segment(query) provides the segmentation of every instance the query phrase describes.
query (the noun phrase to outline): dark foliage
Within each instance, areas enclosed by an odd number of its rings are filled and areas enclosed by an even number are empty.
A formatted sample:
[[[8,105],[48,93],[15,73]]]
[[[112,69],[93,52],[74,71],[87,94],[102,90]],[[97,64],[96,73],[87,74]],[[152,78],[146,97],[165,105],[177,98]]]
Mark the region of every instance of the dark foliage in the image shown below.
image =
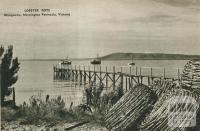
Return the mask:
[[[86,112],[84,111],[97,115],[104,115],[110,108],[113,105],[124,95],[124,93],[123,89],[121,85],[119,85],[115,91],[107,92],[108,91],[104,92],[104,90],[105,88],[103,84],[96,84],[92,83],[85,89],[86,97],[86,103],[84,104],[79,105],[83,112]]]
[[[66,116],[72,115],[65,110],[65,104],[63,99],[59,96],[56,98],[51,98],[51,100],[49,95],[47,95],[45,100],[44,100],[39,96],[33,96],[29,99],[29,103],[24,102],[24,103],[19,106],[18,112],[18,116],[25,118],[25,123],[30,124],[35,124],[39,122],[40,121],[46,121],[48,122],[50,120],[58,120],[64,118],[66,118]]]
[[[9,46],[5,53],[4,54],[3,59],[2,57],[1,68],[1,104],[4,105],[5,96],[9,96],[12,92],[12,89],[10,87],[14,84],[15,84],[18,78],[18,77],[17,73],[19,69],[19,65],[18,58],[13,59],[13,46]],[[0,50],[0,55],[1,57],[4,51],[3,47],[1,47]]]
[[[3,55],[4,49],[2,45],[0,48],[0,57]]]

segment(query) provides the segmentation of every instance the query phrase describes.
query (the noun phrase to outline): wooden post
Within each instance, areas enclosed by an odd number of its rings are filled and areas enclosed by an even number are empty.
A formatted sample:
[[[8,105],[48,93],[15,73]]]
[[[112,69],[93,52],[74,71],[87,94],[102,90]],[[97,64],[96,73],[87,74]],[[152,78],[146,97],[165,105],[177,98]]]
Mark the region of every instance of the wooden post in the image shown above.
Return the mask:
[[[60,79],[60,70],[61,69],[57,68],[57,78]]]
[[[136,67],[136,77],[138,75],[137,66]]]
[[[160,76],[160,84],[161,86],[161,82],[162,78]]]
[[[80,84],[82,85],[83,73],[80,69]]]
[[[63,69],[63,75],[65,81],[66,79],[66,69]]]
[[[141,79],[140,84],[144,83],[142,82],[143,80],[141,68],[140,66],[140,81]]]
[[[123,75],[122,71],[123,73],[123,68],[121,66],[121,75],[120,73],[121,77],[121,85],[123,90],[124,90],[123,81]]]
[[[58,79],[58,73],[57,64],[56,67],[56,79]]]
[[[89,85],[91,82],[91,77],[90,66],[88,66],[89,74]]]
[[[15,88],[13,86],[13,104],[15,107]]]
[[[84,67],[84,87],[86,83],[86,76],[85,65]]]
[[[58,69],[58,79],[60,79],[60,69]]]
[[[57,68],[57,79],[60,79],[60,70],[61,69]]]
[[[53,78],[55,81],[55,66],[53,64]]]
[[[165,80],[165,67],[163,70],[163,76]]]
[[[67,80],[71,80],[69,79],[70,77],[70,72],[69,67],[68,65],[67,72]]]
[[[77,74],[76,69],[76,64],[75,66],[75,71],[74,69],[75,73],[74,72],[75,76],[75,82],[77,79],[76,78]]]
[[[56,80],[57,71],[56,73],[57,70],[55,65],[54,67],[54,72],[55,70],[54,74],[56,76],[54,76]]]
[[[61,79],[64,80],[64,72],[63,65],[61,65]]]
[[[73,67],[71,67],[72,69],[71,68],[72,74],[72,81],[74,81],[74,74],[75,76],[74,72]]]
[[[132,67],[130,67],[130,71],[129,84],[129,90],[131,85],[132,87]]]
[[[70,64],[67,69],[67,75],[68,73],[67,77],[67,80],[70,80]]]
[[[128,85],[127,86],[128,82],[127,84],[128,81],[126,76],[126,92],[129,90],[127,89]]]
[[[62,74],[62,66],[61,64],[60,73],[60,79],[62,80],[63,79]]]
[[[100,86],[103,85],[102,82],[102,75],[101,68],[101,64],[100,67]]]
[[[115,66],[113,66],[113,91],[115,91],[115,81],[116,83],[115,78]]]
[[[78,72],[79,74],[78,69],[76,69],[76,82],[78,82],[78,77],[79,75],[78,76]]]
[[[59,79],[59,69],[57,67],[57,79]]]
[[[150,79],[148,75],[148,85],[150,85]]]
[[[68,65],[66,68],[65,66],[65,80],[67,80],[69,75],[68,71],[68,67],[67,69]]]
[[[60,79],[60,68],[57,68],[57,73],[58,77],[56,78]]]
[[[69,70],[67,69],[65,69],[65,79],[68,80],[69,76]]]
[[[69,80],[73,79],[72,78],[72,64],[69,69],[69,73],[70,75]]]
[[[106,90],[108,87],[108,77],[107,66],[106,67],[106,75],[105,73],[106,77]]]
[[[153,69],[151,67],[151,83],[153,83]]]
[[[180,81],[180,71],[178,67],[178,81]]]
[[[93,71],[94,75],[94,82],[96,85],[96,76],[95,65],[94,66],[94,73]]]
[[[80,64],[79,66],[79,73],[80,81],[80,85],[82,85],[82,72],[80,68]]]
[[[70,74],[70,78],[69,78],[72,82],[73,80],[73,71],[71,66]]]

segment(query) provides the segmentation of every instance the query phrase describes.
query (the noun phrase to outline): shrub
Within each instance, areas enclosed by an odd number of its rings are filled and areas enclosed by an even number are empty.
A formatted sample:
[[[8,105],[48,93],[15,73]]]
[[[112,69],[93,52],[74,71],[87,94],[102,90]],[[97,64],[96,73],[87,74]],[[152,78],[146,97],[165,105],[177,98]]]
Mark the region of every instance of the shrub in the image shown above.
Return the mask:
[[[86,111],[95,114],[96,117],[97,115],[98,114],[103,115],[108,111],[110,107],[116,103],[124,94],[124,93],[123,89],[121,85],[118,85],[117,89],[115,91],[107,92],[103,92],[104,87],[105,88],[103,84],[96,84],[92,83],[85,89],[86,97],[86,103],[84,104],[79,105],[79,106],[82,111]]]
[[[1,110],[1,121],[11,121],[16,120],[17,116],[17,111],[16,110],[11,108],[12,107],[2,107]]]
[[[93,82],[90,86],[89,84],[89,87],[85,89],[86,97],[86,105],[90,107],[92,112],[93,109],[94,111],[95,109],[95,111],[99,109],[101,100],[101,96],[104,86],[99,84],[97,85],[96,86]]]
[[[71,113],[65,109],[65,104],[61,96],[59,96],[56,98],[54,98],[50,99],[48,94],[46,97],[46,100],[42,100],[42,98],[38,96],[33,96],[29,99],[29,103],[28,105],[25,101],[21,106],[20,104],[18,111],[18,115],[25,118],[26,122],[27,123],[31,124],[35,124],[39,122],[40,121],[56,121],[64,118],[69,117],[68,121],[69,120],[74,117],[72,113]]]

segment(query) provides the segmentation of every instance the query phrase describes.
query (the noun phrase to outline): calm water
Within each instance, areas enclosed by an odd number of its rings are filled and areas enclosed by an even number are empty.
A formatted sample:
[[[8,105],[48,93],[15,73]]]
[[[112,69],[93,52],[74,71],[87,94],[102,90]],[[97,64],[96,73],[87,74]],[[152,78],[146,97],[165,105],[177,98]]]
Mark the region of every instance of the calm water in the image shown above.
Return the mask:
[[[47,94],[51,95],[49,96],[51,97],[55,97],[61,95],[66,102],[68,107],[72,100],[75,105],[82,103],[83,91],[83,87],[75,86],[74,83],[70,82],[62,82],[54,81],[53,78],[53,65],[57,64],[59,62],[53,61],[20,61],[21,65],[20,63],[19,79],[15,85],[16,89],[16,103],[19,104],[23,103],[23,101],[28,101],[31,96],[41,94],[39,95],[44,96]],[[187,61],[183,61],[181,60],[177,61],[173,60],[134,60],[134,61],[138,67],[142,66],[143,67],[157,67],[154,69],[154,73],[161,74],[163,68],[166,68],[166,74],[172,75],[173,73],[176,74],[177,68],[183,68]],[[102,65],[107,65],[108,67],[112,67],[113,65],[122,66],[127,66],[128,61],[104,61],[103,60]],[[89,65],[89,61],[73,61],[73,64]],[[144,72],[148,72],[150,70],[147,68]]]

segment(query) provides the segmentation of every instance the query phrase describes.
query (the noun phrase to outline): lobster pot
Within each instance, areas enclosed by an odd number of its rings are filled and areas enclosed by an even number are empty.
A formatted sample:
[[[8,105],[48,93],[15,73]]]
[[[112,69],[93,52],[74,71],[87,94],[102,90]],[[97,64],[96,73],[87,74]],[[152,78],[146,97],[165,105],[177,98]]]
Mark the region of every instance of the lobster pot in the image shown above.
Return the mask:
[[[199,94],[197,94],[192,91],[191,91],[184,89],[173,89],[162,96],[161,96],[155,104],[152,111],[151,112],[144,120],[141,124],[140,126],[140,130],[143,131],[186,131],[188,127],[184,127],[184,125],[188,124],[187,118],[188,112],[191,113],[197,113],[198,111],[199,98]],[[175,120],[177,120],[176,117],[180,116],[183,118],[181,122],[177,122],[171,123]],[[184,103],[186,103],[185,106],[181,106]],[[189,127],[192,128],[198,128],[196,127]],[[174,112],[175,109],[178,112]],[[172,116],[174,117],[170,117],[170,115]]]
[[[148,113],[152,106],[156,101],[157,99],[156,94],[151,91],[147,86],[143,85],[137,85],[124,95],[108,112],[105,117],[105,119],[106,127],[110,130],[116,131],[129,130],[129,129],[134,130],[132,129],[136,130],[138,126],[144,118],[144,116]]]
[[[164,94],[170,90],[178,87],[179,83],[177,82],[175,82],[167,80],[157,80],[159,81],[154,81],[154,83],[150,86],[150,90],[151,88],[156,94],[158,98],[159,96],[159,98]]]
[[[188,61],[184,68],[183,72],[181,76],[181,83],[182,85],[194,88],[200,89],[200,60],[192,60]]]

